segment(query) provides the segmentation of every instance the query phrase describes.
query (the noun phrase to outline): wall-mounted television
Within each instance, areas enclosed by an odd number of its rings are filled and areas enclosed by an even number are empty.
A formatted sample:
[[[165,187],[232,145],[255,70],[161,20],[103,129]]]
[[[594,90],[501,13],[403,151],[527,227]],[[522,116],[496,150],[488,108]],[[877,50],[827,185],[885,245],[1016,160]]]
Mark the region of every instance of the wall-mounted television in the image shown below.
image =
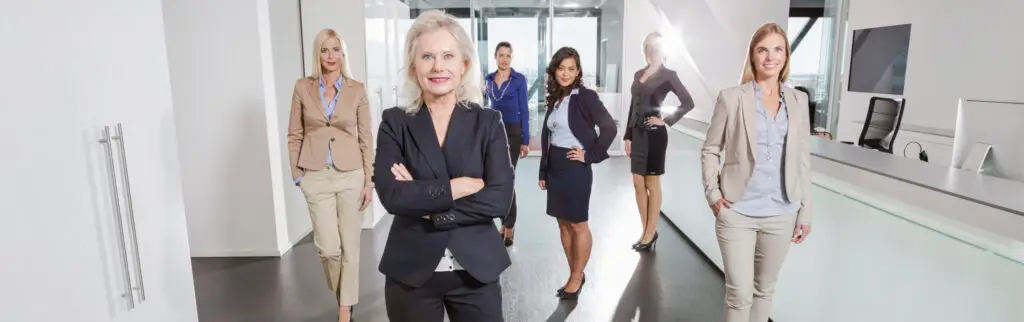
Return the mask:
[[[911,24],[898,25],[854,30],[851,47],[851,61],[849,73],[848,91],[898,95],[902,95],[904,90],[911,31]]]

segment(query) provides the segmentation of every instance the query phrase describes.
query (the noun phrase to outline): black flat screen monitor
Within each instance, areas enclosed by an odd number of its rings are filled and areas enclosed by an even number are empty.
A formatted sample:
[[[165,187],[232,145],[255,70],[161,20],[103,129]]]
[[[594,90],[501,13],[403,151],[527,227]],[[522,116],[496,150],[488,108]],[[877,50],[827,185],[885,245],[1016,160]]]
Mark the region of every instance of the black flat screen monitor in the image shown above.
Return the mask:
[[[850,78],[848,84],[848,91],[900,95],[904,94],[904,89],[911,30],[911,24],[898,25],[854,30],[851,51]]]

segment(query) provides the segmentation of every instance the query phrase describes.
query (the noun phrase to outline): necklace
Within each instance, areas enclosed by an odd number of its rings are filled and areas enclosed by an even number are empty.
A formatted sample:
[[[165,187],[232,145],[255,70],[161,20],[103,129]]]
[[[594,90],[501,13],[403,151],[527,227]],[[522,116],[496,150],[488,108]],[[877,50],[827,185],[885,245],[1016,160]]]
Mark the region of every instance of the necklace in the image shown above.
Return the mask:
[[[492,86],[488,93],[493,103],[503,99],[507,90],[511,86],[508,86],[511,77],[509,76],[502,85],[505,85],[503,90],[500,85],[499,87],[496,82],[492,80],[491,82]],[[501,89],[500,96],[496,98],[494,96],[494,92],[499,89]]]

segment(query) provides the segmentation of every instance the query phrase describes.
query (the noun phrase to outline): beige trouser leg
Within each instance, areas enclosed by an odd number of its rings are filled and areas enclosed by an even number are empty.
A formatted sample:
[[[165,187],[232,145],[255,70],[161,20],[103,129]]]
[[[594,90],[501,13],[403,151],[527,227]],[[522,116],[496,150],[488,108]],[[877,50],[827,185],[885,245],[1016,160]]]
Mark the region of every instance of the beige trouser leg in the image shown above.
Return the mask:
[[[349,306],[358,303],[358,295],[360,240],[362,224],[362,215],[359,210],[360,204],[359,195],[363,187],[363,170],[357,170],[340,172],[332,168],[318,171],[307,171],[300,183],[300,187],[306,198],[312,223],[314,240],[325,271],[325,276],[330,290],[335,294],[340,305]]]
[[[796,214],[761,218],[745,216],[723,207],[716,221],[716,230],[724,264],[726,287],[726,303],[725,322],[764,322],[768,320],[771,309],[772,297],[777,279],[790,245],[795,224]]]

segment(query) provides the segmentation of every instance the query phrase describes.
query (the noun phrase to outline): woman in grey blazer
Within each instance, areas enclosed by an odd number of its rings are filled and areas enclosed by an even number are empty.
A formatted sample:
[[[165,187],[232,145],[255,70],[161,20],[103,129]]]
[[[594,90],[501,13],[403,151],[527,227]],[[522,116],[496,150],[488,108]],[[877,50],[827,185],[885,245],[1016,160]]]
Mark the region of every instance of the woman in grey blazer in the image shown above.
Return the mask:
[[[740,85],[725,89],[719,93],[701,155],[705,195],[716,217],[716,232],[723,258],[726,281],[725,322],[768,321],[775,284],[790,244],[804,242],[811,230],[810,171],[810,137],[807,133],[808,123],[808,95],[784,85],[788,77],[790,49],[784,28],[770,22],[760,27],[752,36]]]

